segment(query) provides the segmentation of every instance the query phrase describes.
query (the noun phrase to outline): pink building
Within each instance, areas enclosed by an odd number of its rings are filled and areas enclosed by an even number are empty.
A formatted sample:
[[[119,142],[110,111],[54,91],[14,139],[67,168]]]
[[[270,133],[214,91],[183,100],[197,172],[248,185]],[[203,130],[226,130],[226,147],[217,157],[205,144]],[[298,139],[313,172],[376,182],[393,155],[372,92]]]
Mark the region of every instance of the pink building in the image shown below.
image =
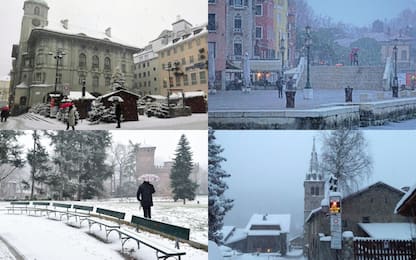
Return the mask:
[[[258,59],[275,59],[278,53],[276,49],[278,45],[276,42],[275,30],[274,19],[274,0],[256,0],[254,9],[255,11],[255,28],[254,49],[254,53],[253,58]]]
[[[208,32],[209,30],[208,39],[208,51],[214,53],[215,63],[215,83],[216,89],[225,89],[225,79],[226,59],[227,55],[225,46],[226,46],[226,0],[208,0]]]

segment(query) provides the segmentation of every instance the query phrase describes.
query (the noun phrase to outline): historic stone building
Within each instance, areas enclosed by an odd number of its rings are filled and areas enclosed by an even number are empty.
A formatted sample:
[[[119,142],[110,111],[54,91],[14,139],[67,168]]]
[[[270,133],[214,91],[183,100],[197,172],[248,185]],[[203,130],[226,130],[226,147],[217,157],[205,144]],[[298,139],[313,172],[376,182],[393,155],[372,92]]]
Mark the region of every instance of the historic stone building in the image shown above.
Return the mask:
[[[184,19],[179,19],[172,24],[172,30],[164,30],[160,35],[141,51],[134,55],[135,69],[135,83],[141,95],[161,95],[166,96],[168,88],[181,89],[186,92],[193,91],[204,91],[206,94],[208,90],[208,75],[207,58],[208,60],[207,37],[208,33],[206,28],[206,24],[201,26],[194,26]]]
[[[154,183],[157,195],[171,196],[170,179],[170,174],[173,163],[172,161],[164,162],[163,165],[155,165],[155,153],[156,147],[152,146],[140,146],[137,152],[136,163],[136,167],[137,179],[144,174],[153,174],[159,177],[159,181]],[[200,186],[197,189],[197,194],[205,195],[208,194],[208,172],[199,167],[199,163],[194,163],[194,168],[192,172],[190,178]]]
[[[0,78],[0,105],[6,104],[8,100],[9,94],[10,81],[10,77],[8,76],[4,76],[6,77]]]
[[[48,22],[48,4],[43,0],[26,0],[23,7],[24,13],[19,44],[13,46],[12,55],[13,59],[13,69],[11,75],[11,85],[10,102],[17,112],[40,102],[47,102],[49,93],[56,91],[66,92],[70,90],[81,90],[84,82],[87,91],[91,93],[104,94],[111,91],[110,85],[112,76],[117,68],[125,75],[125,88],[130,89],[134,86],[133,75],[133,54],[139,52],[139,48],[123,43],[113,37],[111,33],[111,28],[107,28],[104,32],[86,31],[71,25],[70,21],[64,19],[57,24]]]

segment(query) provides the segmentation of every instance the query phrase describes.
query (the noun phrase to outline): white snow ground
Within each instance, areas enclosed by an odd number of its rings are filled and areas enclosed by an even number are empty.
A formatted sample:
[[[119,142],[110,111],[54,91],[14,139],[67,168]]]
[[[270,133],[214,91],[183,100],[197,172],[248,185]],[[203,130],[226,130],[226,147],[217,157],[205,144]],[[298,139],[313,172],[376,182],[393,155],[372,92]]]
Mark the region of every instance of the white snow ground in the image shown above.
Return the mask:
[[[186,117],[182,117],[163,119],[153,117],[139,116],[139,121],[130,121],[121,123],[121,129],[126,130],[144,129],[161,130],[169,129],[170,130],[207,130],[208,118],[208,113],[196,114]],[[16,117],[9,117],[7,122],[0,123],[0,129],[17,130],[19,129],[24,130],[66,130],[66,124],[54,118],[49,118],[33,113],[27,113]],[[80,120],[78,124],[75,127],[76,130],[111,130],[116,129],[116,123],[102,123],[91,126],[89,120]]]
[[[125,259],[126,255],[120,255],[121,243],[116,232],[110,233],[110,243],[105,243],[88,233],[88,225],[84,222],[81,229],[68,226],[65,221],[58,221],[50,220],[45,217],[35,217],[17,214],[18,215],[6,214],[4,208],[10,204],[7,202],[0,202],[0,236],[8,242],[20,254],[29,259],[41,260],[46,259]],[[156,220],[163,220],[168,223],[191,228],[191,240],[204,243],[198,239],[207,241],[207,232],[208,226],[207,221],[207,201],[206,197],[199,197],[200,204],[191,202],[182,207],[180,202],[171,202],[166,200],[156,199],[152,214],[152,218]],[[118,200],[114,199],[105,201],[91,201],[75,202],[79,204],[92,205],[126,212],[126,220],[130,219],[132,214],[142,216],[142,212],[138,212],[139,206],[135,200]],[[126,244],[125,251],[130,256],[140,260],[155,259],[155,251],[143,245],[138,251],[135,240],[130,240]],[[208,252],[196,249],[185,243],[180,243],[180,248],[187,253],[181,259],[188,260],[208,260]],[[0,240],[0,259],[15,259],[6,245]],[[175,242],[151,233],[147,236],[173,247]],[[101,239],[105,239],[105,232],[100,230],[95,224],[92,228],[93,233]]]

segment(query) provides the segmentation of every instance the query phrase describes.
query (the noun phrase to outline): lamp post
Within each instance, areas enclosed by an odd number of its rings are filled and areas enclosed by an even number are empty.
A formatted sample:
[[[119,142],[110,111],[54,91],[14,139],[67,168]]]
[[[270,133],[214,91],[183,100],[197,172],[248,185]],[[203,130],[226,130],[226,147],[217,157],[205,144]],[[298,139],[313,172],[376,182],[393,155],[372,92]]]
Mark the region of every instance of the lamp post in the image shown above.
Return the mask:
[[[167,94],[167,98],[168,108],[170,104],[169,94],[170,95],[171,84],[170,75],[170,71],[174,70],[173,69],[171,62],[168,62],[166,66],[165,64],[163,67],[164,70],[168,71],[168,85]]]
[[[397,53],[398,49],[397,44],[397,39],[395,39],[394,42],[393,52],[394,58],[394,74],[392,88],[392,97],[394,98],[398,98],[398,85],[397,68]]]
[[[281,64],[281,71],[283,77],[284,73],[283,75],[284,71],[284,59],[285,49],[284,42],[284,38],[282,37],[280,41],[280,49],[282,58],[280,59],[282,59]]]
[[[305,44],[307,52],[307,79],[306,84],[304,90],[304,99],[312,99],[313,97],[313,90],[311,86],[310,79],[310,48],[312,44],[311,32],[311,28],[309,25],[305,27],[306,36],[305,40]]]
[[[59,50],[58,49],[54,57],[56,60],[56,70],[55,81],[54,92],[58,91],[57,90],[58,78],[58,68],[60,60],[62,60],[62,59],[65,54],[63,51]]]

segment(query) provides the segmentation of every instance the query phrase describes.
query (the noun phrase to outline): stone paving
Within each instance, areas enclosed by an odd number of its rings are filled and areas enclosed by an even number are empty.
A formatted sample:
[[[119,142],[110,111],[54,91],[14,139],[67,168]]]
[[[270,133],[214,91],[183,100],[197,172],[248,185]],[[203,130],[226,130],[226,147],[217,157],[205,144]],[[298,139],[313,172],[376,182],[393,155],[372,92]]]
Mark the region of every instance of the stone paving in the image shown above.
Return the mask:
[[[345,103],[345,89],[314,89],[314,98],[311,100],[306,100],[304,99],[302,90],[297,90],[295,98],[295,108],[286,108],[286,98],[279,99],[277,90],[253,90],[249,93],[240,91],[219,91],[215,94],[210,94],[208,100],[209,112],[215,111],[258,110],[279,110],[284,109],[293,110],[300,109],[298,110],[310,109],[327,106],[336,103]],[[361,90],[353,90],[353,103],[359,103],[362,98],[363,94],[367,96],[367,101],[376,101],[392,99],[392,91]]]

